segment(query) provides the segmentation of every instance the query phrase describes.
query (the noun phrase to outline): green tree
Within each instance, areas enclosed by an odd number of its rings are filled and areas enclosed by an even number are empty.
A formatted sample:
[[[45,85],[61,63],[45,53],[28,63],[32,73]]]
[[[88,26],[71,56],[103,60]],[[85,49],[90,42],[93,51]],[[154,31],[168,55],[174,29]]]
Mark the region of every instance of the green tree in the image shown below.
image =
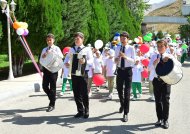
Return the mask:
[[[165,36],[164,35],[162,31],[158,31],[157,36],[160,40],[161,39]]]
[[[25,0],[18,0],[16,1],[17,5],[17,8],[15,12],[16,18],[17,16],[17,21],[23,21],[28,23],[29,27],[28,26],[29,32],[30,32],[28,37],[27,38],[29,44],[32,50],[33,54],[40,54],[42,48],[46,46],[45,37],[49,32],[55,34],[57,42],[58,41],[59,41],[63,38],[63,34],[62,13],[62,6],[60,1],[58,0],[40,0],[42,1],[34,0],[27,1]],[[25,59],[26,59],[26,53],[21,44],[16,33],[12,30],[12,47],[13,63],[13,67],[14,75],[22,75],[22,71]],[[6,28],[4,27],[5,33],[3,37],[2,43],[5,44],[7,39]],[[1,19],[3,23],[3,26],[7,26],[6,25],[5,16],[2,16]],[[6,46],[8,45],[3,45]]]
[[[140,23],[135,20],[130,11],[126,5],[126,4],[125,0],[116,1],[104,0],[104,4],[106,7],[107,16],[110,27],[110,33],[111,37],[117,32],[128,31],[130,34],[131,38],[133,38],[139,35],[141,35],[140,28]]]
[[[2,26],[2,22],[0,20],[0,41],[1,41],[3,35]],[[0,43],[0,44],[1,44],[2,43]]]
[[[172,39],[176,39],[175,33],[170,32],[169,34],[171,35],[171,39],[174,40]]]
[[[122,9],[121,16],[122,16],[121,19],[122,19],[121,21],[123,22],[124,28],[125,29],[128,31],[131,37],[131,39],[132,39],[138,36],[138,35],[142,35],[141,34],[140,30],[141,31],[140,25],[134,18],[130,11],[127,7],[126,5],[126,1],[125,0],[121,0],[120,4],[121,6],[121,11]]]
[[[180,33],[181,37],[181,38],[188,39],[190,38],[190,31],[189,33],[190,29],[190,25],[181,25],[179,28]],[[190,16],[187,16],[189,24],[190,24]]]
[[[85,35],[85,39],[87,40],[89,36],[88,25],[88,21],[90,18],[91,14],[90,1],[88,0],[62,0],[63,19],[63,23],[64,31],[65,35],[63,40],[62,42],[63,46],[65,46],[69,45],[69,46],[73,44],[73,36],[76,32],[80,31],[84,33]]]
[[[189,33],[190,29],[190,25],[181,25],[179,28],[180,33],[181,37],[182,38],[186,39],[190,38],[190,31]]]
[[[89,21],[89,31],[90,35],[88,41],[89,42],[93,42],[98,39],[100,39],[104,41],[104,42],[109,40],[110,34],[110,30],[108,21],[106,12],[105,7],[103,1],[99,0],[92,0],[90,1],[91,7],[91,11],[92,11],[91,15],[91,19]]]
[[[143,1],[145,0],[126,0],[127,6],[130,10],[132,14],[137,22],[142,23],[144,16],[145,11],[144,13],[144,11],[148,10],[150,7],[150,5],[145,2]]]

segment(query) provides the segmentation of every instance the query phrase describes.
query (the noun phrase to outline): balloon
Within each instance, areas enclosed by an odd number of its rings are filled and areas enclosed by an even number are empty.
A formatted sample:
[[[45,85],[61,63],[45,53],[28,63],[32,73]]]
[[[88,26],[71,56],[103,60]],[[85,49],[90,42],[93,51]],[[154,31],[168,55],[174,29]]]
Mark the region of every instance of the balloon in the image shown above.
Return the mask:
[[[24,29],[24,31],[23,35],[26,36],[27,36],[29,32],[28,29]]]
[[[102,40],[96,40],[95,43],[95,48],[98,49],[102,48],[103,47],[103,43]]]
[[[149,45],[145,44],[142,44],[140,47],[140,51],[143,53],[147,53],[149,50]]]
[[[135,38],[134,41],[138,44],[140,41],[138,38]]]
[[[14,22],[13,24],[13,28],[17,30],[17,29],[21,27],[21,24],[18,22]]]
[[[138,44],[142,44],[143,42],[143,40],[141,36],[138,36],[139,42]]]
[[[100,74],[95,74],[93,77],[93,82],[96,86],[100,86],[104,84],[105,80],[104,76]]]
[[[180,47],[183,49],[187,49],[189,47],[185,44],[184,44]]]
[[[152,37],[154,35],[151,33],[149,33],[146,35]]]
[[[28,24],[25,22],[20,22],[21,28],[26,29],[28,28]]]
[[[177,40],[173,39],[175,40],[172,40],[173,43],[177,43]]]
[[[64,55],[70,51],[70,47],[65,47],[62,51],[62,52]]]
[[[144,69],[142,73],[142,77],[144,78],[148,78],[148,69]]]
[[[130,45],[133,41],[132,40],[128,40],[128,42]]]
[[[23,35],[24,33],[24,29],[22,28],[18,28],[16,31],[17,34],[19,35]]]
[[[142,64],[147,67],[149,63],[149,59],[145,59],[141,61]]]
[[[152,37],[146,35],[143,37],[144,41],[149,41],[147,42],[151,41]]]

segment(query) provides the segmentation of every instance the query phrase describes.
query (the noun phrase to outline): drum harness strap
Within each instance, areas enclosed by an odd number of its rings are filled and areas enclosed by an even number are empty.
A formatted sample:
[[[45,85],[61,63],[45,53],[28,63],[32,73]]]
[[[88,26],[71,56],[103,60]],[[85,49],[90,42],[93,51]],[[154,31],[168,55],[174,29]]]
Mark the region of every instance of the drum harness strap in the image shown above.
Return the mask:
[[[81,51],[85,48],[87,47],[84,47],[82,48],[78,51],[76,50],[74,46],[72,47],[75,51],[75,53],[80,53],[80,51]]]
[[[162,54],[161,53],[160,62],[161,63],[163,64]],[[161,76],[157,76],[159,81],[164,81],[159,77]],[[159,54],[157,54],[157,60],[159,58]],[[163,82],[163,84],[164,84],[164,83]]]
[[[84,47],[79,50],[79,51],[75,49],[75,46],[71,47],[74,49],[75,53],[80,53],[80,51],[81,51],[85,48],[87,47]],[[87,78],[88,76],[88,74],[87,74],[89,70],[85,70],[85,76],[83,77]],[[85,58],[85,60],[86,60],[86,59]]]

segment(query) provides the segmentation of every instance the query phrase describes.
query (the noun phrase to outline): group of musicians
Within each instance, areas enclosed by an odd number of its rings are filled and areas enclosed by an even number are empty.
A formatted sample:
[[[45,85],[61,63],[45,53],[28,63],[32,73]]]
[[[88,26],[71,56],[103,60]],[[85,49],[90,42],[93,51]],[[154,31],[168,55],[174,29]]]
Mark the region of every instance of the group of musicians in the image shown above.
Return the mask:
[[[127,123],[130,103],[130,97],[132,78],[132,67],[135,63],[135,51],[134,47],[128,44],[129,36],[128,32],[123,32],[120,34],[121,46],[116,47],[115,52],[115,62],[118,64],[116,80],[118,94],[120,102],[119,113],[123,113],[122,121]],[[93,56],[92,52],[89,47],[85,47],[83,43],[84,41],[84,34],[80,32],[77,32],[74,37],[75,45],[70,50],[63,63],[68,67],[72,67],[73,70],[73,65],[71,65],[71,58],[69,55],[74,54],[82,53],[82,55],[86,55],[79,58],[73,58],[72,60],[77,60],[78,64],[85,65],[84,74],[77,75],[72,71],[71,76],[73,85],[73,89],[74,97],[76,103],[77,109],[77,114],[73,117],[78,118],[89,118],[89,101],[87,85],[87,78],[85,74],[88,70],[88,65],[93,64]],[[169,127],[168,119],[169,113],[169,102],[170,96],[171,86],[163,81],[155,74],[153,82],[154,91],[156,107],[156,111],[158,120],[155,124],[155,126],[161,126],[166,129]],[[43,87],[44,91],[47,95],[50,101],[47,112],[54,110],[56,97],[56,82],[58,73],[52,73],[44,67],[43,74],[44,72],[43,81]],[[165,52],[168,44],[164,41],[157,42],[159,54],[151,57],[151,62],[153,69],[160,62],[166,62],[170,58],[169,54],[163,58],[161,57]],[[58,47],[53,44],[55,39],[53,34],[48,34],[46,39],[48,47],[44,48],[41,55],[41,58],[45,58],[47,54],[51,51],[55,52],[62,57],[61,51]],[[77,61],[72,61],[75,62]]]

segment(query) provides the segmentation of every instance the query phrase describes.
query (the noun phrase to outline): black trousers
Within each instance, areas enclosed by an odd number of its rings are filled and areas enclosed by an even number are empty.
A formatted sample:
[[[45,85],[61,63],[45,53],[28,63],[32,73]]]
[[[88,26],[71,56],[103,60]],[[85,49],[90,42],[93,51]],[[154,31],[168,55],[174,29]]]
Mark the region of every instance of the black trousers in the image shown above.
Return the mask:
[[[42,86],[44,91],[47,95],[50,101],[49,106],[55,106],[56,94],[56,85],[58,74],[58,72],[54,73],[52,73],[46,69],[43,69],[43,73],[44,71]]]
[[[160,79],[156,78],[154,78],[152,83],[153,83],[154,96],[155,96],[156,111],[158,120],[166,120],[164,121],[168,120],[169,114],[169,102],[171,89],[171,85],[170,85],[166,83]]]
[[[130,67],[123,70],[119,69],[117,71],[117,75],[116,79],[117,89],[120,101],[121,108],[122,106],[124,109],[124,114],[128,114],[129,112],[130,97],[130,93],[132,80],[132,68]]]
[[[72,75],[72,82],[74,97],[77,107],[77,109],[79,113],[84,113],[85,111],[85,113],[89,112],[89,100],[87,86],[87,79],[85,77]]]

